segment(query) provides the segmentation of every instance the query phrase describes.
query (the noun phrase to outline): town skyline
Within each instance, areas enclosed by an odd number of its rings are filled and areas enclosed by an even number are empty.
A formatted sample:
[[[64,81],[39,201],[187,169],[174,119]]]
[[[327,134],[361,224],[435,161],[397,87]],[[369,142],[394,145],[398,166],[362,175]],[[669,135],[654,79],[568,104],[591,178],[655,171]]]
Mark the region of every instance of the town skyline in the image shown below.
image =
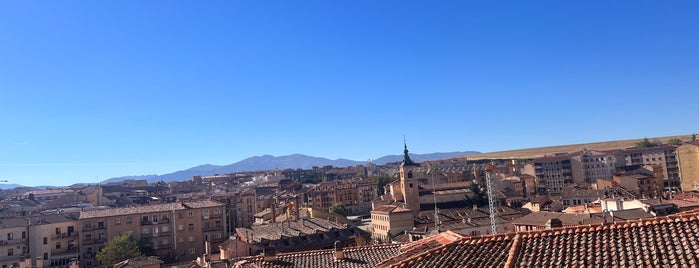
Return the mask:
[[[90,182],[132,174],[161,174],[203,164],[227,164],[256,155],[288,155],[298,153],[332,159],[343,158],[359,160],[401,153],[404,134],[412,153],[464,151],[490,152],[533,147],[690,134],[699,131],[687,117],[694,113],[694,100],[698,98],[699,20],[692,11],[698,8],[695,2],[661,3],[611,2],[575,3],[464,3],[456,1],[430,5],[419,2],[350,2],[263,3],[215,2],[205,6],[194,3],[156,1],[145,3],[41,3],[22,1],[0,3],[0,60],[0,127],[0,180],[29,185],[68,185],[74,182]]]

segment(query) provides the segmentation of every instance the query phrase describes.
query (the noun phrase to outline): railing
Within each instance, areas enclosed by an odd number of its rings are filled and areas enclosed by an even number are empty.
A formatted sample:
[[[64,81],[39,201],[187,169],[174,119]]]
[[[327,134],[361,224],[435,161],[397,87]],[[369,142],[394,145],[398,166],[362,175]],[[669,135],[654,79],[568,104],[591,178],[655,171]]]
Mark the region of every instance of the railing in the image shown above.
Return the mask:
[[[222,229],[222,226],[217,227],[213,227],[209,226],[211,227],[203,227],[202,230],[204,232],[217,231]]]

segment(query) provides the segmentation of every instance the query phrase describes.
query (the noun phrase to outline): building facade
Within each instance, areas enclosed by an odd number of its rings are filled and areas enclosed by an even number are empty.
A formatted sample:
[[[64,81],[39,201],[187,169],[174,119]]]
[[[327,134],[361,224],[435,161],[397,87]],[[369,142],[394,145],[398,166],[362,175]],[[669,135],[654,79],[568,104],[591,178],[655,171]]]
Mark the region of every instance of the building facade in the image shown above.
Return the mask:
[[[664,182],[664,186],[666,190],[679,190],[680,184],[679,169],[677,159],[675,154],[676,146],[664,144],[662,145],[645,148],[632,148],[621,151],[619,157],[623,156],[625,166],[638,165],[656,165],[663,168]]]
[[[544,157],[534,160],[535,175],[536,177],[539,194],[548,195],[560,195],[565,185],[573,183],[572,163],[570,155],[566,154],[564,155],[560,155]]]
[[[31,252],[31,262],[38,267],[58,267],[65,268],[70,267],[71,262],[79,258],[79,243],[78,220],[70,215],[62,214],[56,214],[37,217],[31,217],[28,223],[30,224],[28,228],[29,236],[29,252]]]
[[[686,144],[679,146],[676,150],[676,154],[679,170],[679,175],[681,183],[681,187],[682,191],[695,191],[699,190],[699,141],[696,141],[690,144]]]
[[[81,212],[78,226],[80,230],[79,238],[80,244],[81,267],[98,267],[102,266],[95,258],[96,253],[101,249],[110,238],[123,234],[131,234],[136,240],[145,239],[149,241],[157,255],[161,257],[174,256],[179,260],[192,260],[205,252],[205,242],[210,241],[214,247],[228,239],[226,229],[225,204],[213,201],[207,200],[146,206],[87,211]]]

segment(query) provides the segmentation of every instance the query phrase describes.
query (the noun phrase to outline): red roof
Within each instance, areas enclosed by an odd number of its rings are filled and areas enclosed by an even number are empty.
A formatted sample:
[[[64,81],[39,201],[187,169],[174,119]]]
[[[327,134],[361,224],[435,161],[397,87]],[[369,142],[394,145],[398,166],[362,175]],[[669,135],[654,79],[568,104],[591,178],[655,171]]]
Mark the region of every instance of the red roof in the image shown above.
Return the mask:
[[[588,225],[518,233],[512,233],[463,238],[449,244],[435,248],[392,264],[390,267],[591,267],[619,267],[638,266],[661,267],[667,266],[678,267],[695,267],[699,265],[697,254],[699,250],[699,209],[685,213],[648,219],[634,220],[603,225]]]

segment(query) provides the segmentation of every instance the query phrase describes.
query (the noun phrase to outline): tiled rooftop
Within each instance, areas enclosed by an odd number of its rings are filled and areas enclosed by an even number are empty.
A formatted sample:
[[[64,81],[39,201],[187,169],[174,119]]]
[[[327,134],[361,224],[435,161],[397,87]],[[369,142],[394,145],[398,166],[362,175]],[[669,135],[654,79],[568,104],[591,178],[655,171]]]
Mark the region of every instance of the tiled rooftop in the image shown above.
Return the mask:
[[[627,221],[603,225],[587,225],[526,232],[463,238],[450,244],[438,247],[390,265],[390,267],[592,267],[631,267],[635,266],[654,267],[694,267],[699,265],[699,209],[691,212],[662,217]]]
[[[272,246],[279,252],[284,252],[325,248],[332,245],[335,241],[339,240],[343,242],[353,241],[358,237],[369,237],[368,233],[356,227],[337,223],[318,218],[311,218],[300,221],[281,222],[257,226],[252,226],[250,229],[246,228],[236,228],[236,232],[244,242],[257,245],[262,247],[267,246]]]
[[[346,248],[343,251],[345,259],[336,261],[334,259],[334,249],[276,254],[276,261],[263,261],[263,256],[248,257],[240,260],[233,266],[242,268],[253,267],[257,268],[262,267],[268,268],[277,267],[346,267],[350,268],[377,267],[378,263],[384,260],[397,255],[403,252],[399,244],[389,244],[385,245],[375,245]]]
[[[109,209],[81,211],[79,219],[84,219],[104,217],[123,215],[128,215],[157,212],[164,212],[182,210],[193,208],[202,208],[223,206],[225,204],[214,201],[207,200],[201,201],[179,203],[174,203],[151,205],[132,207],[113,208]]]

